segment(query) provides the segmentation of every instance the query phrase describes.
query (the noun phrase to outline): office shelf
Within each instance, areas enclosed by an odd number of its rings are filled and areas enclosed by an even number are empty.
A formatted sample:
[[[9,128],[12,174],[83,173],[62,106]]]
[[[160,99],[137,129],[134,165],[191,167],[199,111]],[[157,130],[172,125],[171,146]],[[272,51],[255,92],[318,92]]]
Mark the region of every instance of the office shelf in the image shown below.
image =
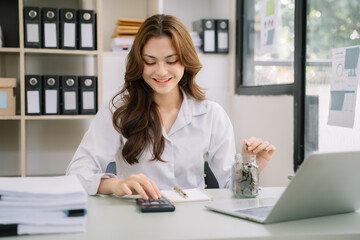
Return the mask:
[[[95,115],[52,115],[30,116],[25,114],[25,74],[36,74],[43,75],[47,74],[70,75],[97,75],[98,83],[98,106],[100,106],[102,101],[102,23],[102,0],[61,0],[47,1],[25,0],[3,0],[0,5],[1,9],[0,13],[5,13],[16,18],[14,25],[9,25],[5,18],[0,18],[0,25],[7,27],[7,30],[12,29],[18,29],[15,31],[8,31],[7,39],[16,39],[16,43],[19,47],[6,47],[0,48],[0,77],[17,77],[17,116],[0,116],[0,128],[3,132],[0,136],[0,176],[5,175],[12,175],[16,176],[64,174],[60,172],[56,173],[50,172],[35,173],[30,171],[32,163],[37,161],[38,156],[45,154],[48,150],[57,148],[51,142],[55,139],[61,138],[59,141],[67,142],[75,137],[67,134],[72,133],[80,126],[87,126],[87,121],[92,119]],[[24,48],[24,21],[23,12],[24,6],[52,7],[61,8],[86,9],[93,9],[97,15],[97,34],[96,38],[97,46],[97,50],[76,50],[60,49]],[[9,149],[14,149],[15,154],[7,153],[9,145],[6,150],[2,143],[6,143],[8,137],[10,137],[12,143]],[[45,149],[41,146],[34,144],[34,140],[39,137],[44,140]],[[53,129],[62,132],[68,132],[63,137],[53,133],[48,129]],[[4,171],[6,168],[11,169],[15,162],[17,170]],[[84,131],[75,134],[82,135]],[[75,149],[78,142],[73,144]],[[13,42],[4,42],[11,45]],[[14,131],[18,132],[12,137]],[[18,159],[11,157],[16,155]],[[60,157],[57,161],[63,161]],[[60,129],[64,127],[64,131]],[[74,121],[78,123],[71,123]]]

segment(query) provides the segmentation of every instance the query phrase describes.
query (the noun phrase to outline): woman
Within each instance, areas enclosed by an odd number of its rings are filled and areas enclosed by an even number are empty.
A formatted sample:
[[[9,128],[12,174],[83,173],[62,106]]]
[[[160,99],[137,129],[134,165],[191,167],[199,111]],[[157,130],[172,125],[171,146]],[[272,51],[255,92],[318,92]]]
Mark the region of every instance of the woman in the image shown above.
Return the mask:
[[[161,197],[160,189],[171,189],[176,185],[185,188],[204,188],[204,157],[207,157],[209,164],[221,187],[230,187],[231,179],[231,169],[235,153],[235,144],[232,125],[225,111],[216,103],[206,100],[204,93],[194,80],[201,67],[200,63],[191,38],[186,28],[177,18],[167,15],[155,15],[145,20],[138,32],[131,50],[128,55],[125,77],[125,83],[122,89],[113,99],[110,108],[106,103],[101,107],[86,133],[67,170],[67,174],[77,174],[82,183],[89,194],[114,194],[119,196],[135,194],[139,194],[145,199],[152,198],[157,199]],[[275,147],[255,137],[243,141],[248,147],[248,151],[256,153],[261,172],[270,159]],[[117,168],[117,176],[104,173],[106,167],[115,157]]]

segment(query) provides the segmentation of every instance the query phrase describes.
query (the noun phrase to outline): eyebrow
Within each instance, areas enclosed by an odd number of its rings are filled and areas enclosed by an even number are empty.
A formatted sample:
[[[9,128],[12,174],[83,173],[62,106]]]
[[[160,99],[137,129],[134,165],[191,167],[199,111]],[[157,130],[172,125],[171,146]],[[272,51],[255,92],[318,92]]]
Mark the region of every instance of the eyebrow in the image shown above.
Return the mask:
[[[154,59],[158,59],[156,57],[146,54],[145,54],[142,56],[148,57]],[[169,57],[177,56],[177,54],[172,54],[167,56],[163,59],[171,58]]]

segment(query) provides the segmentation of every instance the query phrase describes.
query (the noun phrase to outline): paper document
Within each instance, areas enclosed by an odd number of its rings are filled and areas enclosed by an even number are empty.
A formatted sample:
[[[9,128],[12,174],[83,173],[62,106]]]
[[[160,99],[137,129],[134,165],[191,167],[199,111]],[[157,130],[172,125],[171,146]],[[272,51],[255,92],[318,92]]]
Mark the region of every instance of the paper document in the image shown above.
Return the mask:
[[[163,190],[161,191],[162,197],[163,197],[173,203],[184,202],[204,201],[208,201],[212,200],[212,197],[205,193],[201,190],[196,188],[192,189],[182,189],[186,194],[188,197],[186,198],[182,197],[179,193],[174,190]]]
[[[360,67],[359,63],[360,53],[360,45],[350,47],[333,49],[332,52],[333,56],[332,61],[332,67],[329,111],[328,124],[329,125],[344,127],[353,128],[356,111],[356,103],[358,84],[360,76]]]

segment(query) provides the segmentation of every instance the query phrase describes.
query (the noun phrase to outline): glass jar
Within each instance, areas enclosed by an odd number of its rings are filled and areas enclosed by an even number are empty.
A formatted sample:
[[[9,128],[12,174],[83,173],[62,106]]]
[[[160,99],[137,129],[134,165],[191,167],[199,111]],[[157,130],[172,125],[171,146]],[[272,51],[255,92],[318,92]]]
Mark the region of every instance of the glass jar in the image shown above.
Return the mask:
[[[256,162],[256,154],[244,154],[243,156],[239,153],[235,155],[235,162],[233,166],[233,191],[234,197],[239,198],[251,198],[257,196],[259,191],[259,168]]]

